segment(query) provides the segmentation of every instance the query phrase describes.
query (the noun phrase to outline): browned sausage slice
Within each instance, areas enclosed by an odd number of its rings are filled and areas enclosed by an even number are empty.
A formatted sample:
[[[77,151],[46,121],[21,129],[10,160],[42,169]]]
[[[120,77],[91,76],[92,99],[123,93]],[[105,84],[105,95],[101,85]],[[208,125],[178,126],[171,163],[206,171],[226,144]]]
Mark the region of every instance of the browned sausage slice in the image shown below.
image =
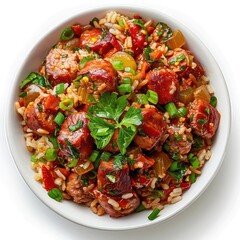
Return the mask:
[[[137,208],[140,203],[140,201],[137,195],[134,191],[125,195],[119,196],[111,196],[100,191],[96,189],[94,191],[95,196],[98,200],[101,206],[103,207],[107,214],[111,215],[110,216],[115,218],[127,215],[131,213]]]
[[[183,125],[177,126],[171,125],[173,126],[169,126],[168,131],[169,136],[166,142],[166,143],[169,147],[169,152],[170,154],[177,153],[181,155],[184,155],[188,153],[191,149],[191,148],[193,141],[193,137],[191,133],[192,132],[187,131],[187,128]]]
[[[72,197],[74,202],[79,203],[86,203],[93,200],[94,198],[94,196],[92,192],[87,192],[83,190],[84,186],[83,181],[82,183],[81,178],[78,174],[74,173],[72,173],[68,176],[66,184],[66,192]]]
[[[117,86],[116,79],[116,72],[113,67],[111,63],[105,60],[99,59],[95,59],[97,60],[92,60],[88,62],[84,65],[84,68],[80,71],[78,75],[84,75],[88,76],[89,80],[87,83],[88,85],[86,86],[84,81],[81,81],[80,84],[83,84],[82,87],[86,87],[91,88],[89,89],[93,91],[104,92],[109,92],[116,91],[116,84]]]
[[[123,164],[121,169],[116,166],[114,162],[114,159],[110,159],[108,162],[101,160],[98,170],[98,176],[97,174],[98,182],[98,188],[104,193],[106,193],[113,196],[128,193],[132,191],[131,181],[129,173],[129,169],[128,164]]]
[[[190,104],[189,109],[188,118],[190,122],[190,126],[191,126],[195,134],[196,134],[204,138],[208,139],[212,138],[215,134],[218,128],[220,120],[220,115],[217,109],[211,106],[207,101],[200,99],[196,99]]]
[[[109,31],[105,29],[93,28],[94,29],[87,30],[82,33],[79,40],[79,46],[83,48],[87,48],[88,47],[93,51],[99,54],[105,54],[111,50],[114,46],[118,50],[120,51],[122,48],[116,39]]]
[[[167,124],[166,123],[163,119],[163,114],[160,112],[155,108],[143,108],[142,111],[143,119],[142,123],[143,124],[138,127],[138,132],[133,141],[141,148],[148,150],[151,150],[156,144],[164,139],[166,132],[167,128]]]
[[[78,66],[78,58],[76,54],[69,50],[55,48],[51,50],[46,58],[46,72],[50,81],[50,83],[54,86],[60,83],[70,83],[76,78],[79,67]]]
[[[27,126],[36,134],[41,135],[41,134],[42,133],[37,130],[42,129],[44,130],[49,132],[47,133],[53,133],[57,125],[54,121],[55,115],[56,112],[58,107],[59,101],[59,99],[54,96],[50,95],[47,97],[40,97],[35,100],[35,102],[30,102],[28,105],[26,109],[25,116]],[[50,104],[51,102],[51,108],[50,106],[49,102]]]
[[[83,112],[72,113],[74,114],[69,115],[62,125],[57,139],[59,144],[60,144],[63,155],[72,155],[71,148],[70,149],[67,143],[69,143],[80,152],[80,159],[87,159],[91,153],[93,149],[93,140],[91,136],[90,137],[90,132],[88,126],[88,120],[86,117],[86,112],[81,111]],[[68,127],[73,126],[77,124],[81,125],[80,126],[77,130],[73,131]]]
[[[179,88],[179,84],[176,73],[172,70],[168,69],[154,69],[147,74],[146,78],[148,81],[148,89],[155,91],[158,95],[158,100],[159,104],[165,104],[171,102],[176,102],[178,99]]]

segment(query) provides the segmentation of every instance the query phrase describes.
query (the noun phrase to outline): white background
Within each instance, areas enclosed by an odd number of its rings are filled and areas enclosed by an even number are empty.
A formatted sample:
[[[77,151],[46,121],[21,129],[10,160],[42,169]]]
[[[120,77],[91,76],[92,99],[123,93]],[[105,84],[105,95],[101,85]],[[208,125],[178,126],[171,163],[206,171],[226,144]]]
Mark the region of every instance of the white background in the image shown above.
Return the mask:
[[[67,1],[54,0],[28,1],[24,0],[18,1],[9,0],[1,1],[0,8],[0,117],[0,158],[1,162],[0,169],[0,197],[1,239],[12,239],[16,238],[41,240],[46,239],[57,240],[68,239],[96,239],[101,240],[140,239],[176,239],[180,240],[185,239],[216,239],[220,240],[231,239],[239,239],[240,205],[240,159],[239,155],[240,139],[240,117],[239,98],[240,79],[239,74],[240,50],[240,30],[239,26],[240,15],[236,0],[221,1],[203,0],[196,1],[190,0],[141,1],[126,0],[116,1],[111,0],[99,1],[88,0],[84,1],[65,0]],[[220,66],[226,79],[230,92],[233,113],[232,128],[228,149],[222,166],[215,179],[197,201],[177,216],[162,223],[146,228],[122,232],[109,232],[90,229],[73,223],[59,216],[43,204],[30,190],[21,177],[17,170],[8,150],[4,132],[4,110],[7,100],[7,91],[11,78],[11,72],[15,70],[17,64],[17,60],[24,56],[24,49],[29,50],[33,44],[44,32],[48,27],[52,27],[70,14],[82,9],[97,5],[112,3],[116,3],[149,6],[173,16],[193,30],[210,49]]]

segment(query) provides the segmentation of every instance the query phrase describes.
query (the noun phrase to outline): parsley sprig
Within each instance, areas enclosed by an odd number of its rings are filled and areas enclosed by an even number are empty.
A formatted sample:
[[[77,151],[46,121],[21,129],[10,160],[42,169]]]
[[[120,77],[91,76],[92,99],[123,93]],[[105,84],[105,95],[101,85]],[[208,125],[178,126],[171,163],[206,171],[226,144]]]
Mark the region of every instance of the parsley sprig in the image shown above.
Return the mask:
[[[117,143],[121,153],[124,154],[126,153],[126,148],[129,146],[137,132],[137,126],[141,125],[143,117],[141,113],[141,109],[131,106],[126,113],[123,118],[121,118],[128,104],[127,99],[129,95],[125,95],[118,97],[118,94],[115,92],[110,93],[105,91],[97,102],[94,98],[91,98],[93,105],[88,108],[88,117],[90,121],[88,125],[91,132],[91,135],[95,140],[97,148],[101,149],[105,147],[110,141],[116,129],[119,129],[118,139]]]

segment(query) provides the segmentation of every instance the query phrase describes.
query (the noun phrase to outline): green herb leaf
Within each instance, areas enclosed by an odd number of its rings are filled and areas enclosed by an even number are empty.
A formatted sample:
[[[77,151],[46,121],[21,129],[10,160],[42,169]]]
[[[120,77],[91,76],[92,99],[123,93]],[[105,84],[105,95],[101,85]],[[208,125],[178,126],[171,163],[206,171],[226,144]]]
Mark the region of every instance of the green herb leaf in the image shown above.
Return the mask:
[[[78,159],[80,154],[78,150],[79,149],[77,149],[70,143],[68,139],[65,139],[65,142],[67,146],[68,150],[68,152],[71,158],[75,158]]]
[[[118,139],[118,145],[121,153],[124,154],[126,153],[126,148],[129,146],[133,139],[136,133],[136,128],[133,124],[131,127],[125,128],[120,128]]]
[[[102,34],[100,38],[100,40],[103,40],[107,34],[107,30],[104,28],[102,28]]]
[[[141,125],[142,122],[140,121],[144,118],[143,117],[141,113],[142,112],[140,108],[137,108],[133,106],[131,106],[128,110],[125,116],[124,117],[121,122],[121,125],[123,125],[127,127],[132,127],[130,126],[134,125],[138,126]]]
[[[135,19],[131,22],[133,23],[140,26],[142,29],[146,29],[145,28],[143,21],[140,19]]]
[[[59,202],[61,202],[63,198],[61,190],[57,188],[53,188],[48,192],[48,196],[55,200]]]
[[[97,22],[98,24],[99,20],[97,17],[95,17],[88,23],[94,27],[94,22]]]
[[[73,132],[83,127],[83,122],[79,119],[77,123],[74,125],[69,126],[69,130],[72,132]]]

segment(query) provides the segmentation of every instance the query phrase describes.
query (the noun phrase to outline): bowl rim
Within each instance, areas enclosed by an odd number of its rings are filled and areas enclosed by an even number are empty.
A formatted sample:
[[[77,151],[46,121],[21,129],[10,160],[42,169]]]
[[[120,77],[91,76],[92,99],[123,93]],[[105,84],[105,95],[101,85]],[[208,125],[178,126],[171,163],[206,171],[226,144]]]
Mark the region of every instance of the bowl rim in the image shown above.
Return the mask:
[[[232,114],[231,101],[227,84],[223,73],[211,51],[212,46],[208,47],[201,40],[191,29],[180,21],[164,12],[167,12],[166,8],[164,11],[154,9],[148,6],[139,5],[139,6],[121,4],[103,5],[103,4],[97,6],[80,10],[76,13],[70,14],[69,17],[63,17],[61,21],[59,21],[53,25],[39,37],[35,40],[31,46],[21,59],[22,59],[10,76],[11,82],[9,86],[7,98],[9,100],[4,114],[4,125],[5,135],[7,142],[8,149],[17,169],[24,181],[35,195],[39,199],[49,208],[55,212],[59,215],[73,222],[89,228],[104,230],[128,230],[140,228],[156,224],[171,218],[177,214],[181,212],[191,205],[206,189],[213,180],[218,172],[221,166],[225,156],[228,145],[230,135],[231,131],[232,119]],[[118,227],[104,226],[106,227],[93,226],[92,224],[88,223],[79,222],[68,216],[60,212],[48,203],[38,194],[36,190],[32,188],[25,175],[22,173],[13,153],[12,147],[10,144],[10,136],[9,132],[10,124],[8,120],[10,116],[10,111],[13,106],[13,104],[16,100],[13,94],[13,88],[16,84],[16,79],[18,79],[20,74],[26,63],[28,58],[33,51],[39,43],[43,41],[47,36],[52,34],[55,29],[62,25],[66,24],[71,21],[82,15],[88,15],[95,12],[99,13],[107,11],[111,10],[122,11],[137,12],[141,13],[144,18],[144,13],[148,15],[149,13],[159,14],[159,17],[167,18],[176,23],[179,27],[187,31],[205,48],[213,60],[221,75],[225,89],[224,89],[227,97],[226,102],[228,106],[228,118],[227,135],[225,139],[225,144],[223,149],[223,153],[216,168],[214,172],[204,186],[199,190],[195,196],[188,201],[179,209],[167,215],[153,221],[149,221],[145,223],[132,226]]]

